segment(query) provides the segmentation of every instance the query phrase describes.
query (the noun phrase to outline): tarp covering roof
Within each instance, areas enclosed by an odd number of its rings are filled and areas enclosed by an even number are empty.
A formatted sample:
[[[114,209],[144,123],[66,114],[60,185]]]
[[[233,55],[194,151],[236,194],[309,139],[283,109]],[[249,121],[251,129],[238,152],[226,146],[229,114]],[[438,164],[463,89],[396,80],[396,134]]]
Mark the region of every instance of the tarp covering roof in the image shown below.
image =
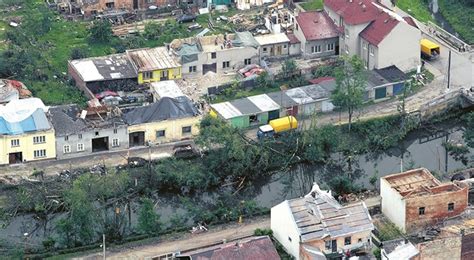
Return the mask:
[[[191,44],[189,43],[184,43],[179,47],[180,48],[175,50],[177,54],[181,57],[181,61],[183,64],[198,60],[198,55],[202,50],[198,44],[198,43]]]
[[[52,128],[46,116],[45,112],[48,110],[40,99],[36,98],[30,98],[28,99],[14,100],[4,106],[0,106],[0,134],[7,135],[14,135],[29,132],[46,130]]]
[[[235,38],[232,42],[233,46],[240,47],[252,47],[256,49],[259,47],[259,43],[256,41],[254,37],[250,32],[246,31],[244,32],[236,32],[235,34]]]
[[[150,105],[136,108],[125,114],[124,118],[127,124],[131,125],[154,122],[190,117],[197,116],[198,112],[189,98],[183,96],[183,97],[172,98],[168,97],[161,98],[159,101]]]

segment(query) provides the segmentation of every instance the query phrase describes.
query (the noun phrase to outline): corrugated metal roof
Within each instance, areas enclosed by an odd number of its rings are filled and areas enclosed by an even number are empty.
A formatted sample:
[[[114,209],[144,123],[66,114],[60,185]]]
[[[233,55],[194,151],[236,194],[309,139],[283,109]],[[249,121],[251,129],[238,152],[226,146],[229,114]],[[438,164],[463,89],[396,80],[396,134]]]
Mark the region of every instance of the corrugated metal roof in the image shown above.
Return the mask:
[[[290,89],[285,92],[286,94],[296,102],[301,105],[301,104],[305,104],[310,103],[314,101],[309,95],[300,88],[293,88],[295,89]]]
[[[273,92],[266,95],[271,98],[271,99],[282,107],[284,107],[286,108],[298,105],[300,105],[291,98],[283,91],[279,91],[277,92]]]
[[[309,95],[313,100],[325,99],[329,98],[330,94],[327,90],[320,86],[315,84],[311,85],[300,87],[303,91]]]
[[[224,103],[212,104],[211,106],[213,109],[225,119],[228,119],[240,116],[242,116],[242,113],[229,102],[222,102]]]
[[[262,111],[271,111],[280,109],[280,105],[279,105],[275,102],[269,97],[265,94],[260,94],[262,95],[252,96],[247,98]]]
[[[136,78],[137,74],[132,64],[129,60],[126,54],[114,54],[107,56],[74,60],[70,61],[71,66],[73,67],[84,81],[84,82],[105,81],[103,80],[123,79]]]
[[[231,101],[230,102],[233,106],[239,110],[241,114],[246,115],[257,114],[263,112],[258,107],[247,98],[241,98],[243,99],[239,99]]]

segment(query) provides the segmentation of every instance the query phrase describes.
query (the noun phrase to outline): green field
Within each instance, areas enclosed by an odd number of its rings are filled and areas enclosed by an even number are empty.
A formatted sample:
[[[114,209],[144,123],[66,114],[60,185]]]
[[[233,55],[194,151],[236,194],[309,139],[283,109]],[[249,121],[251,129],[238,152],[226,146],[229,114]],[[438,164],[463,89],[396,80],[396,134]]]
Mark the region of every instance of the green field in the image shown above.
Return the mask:
[[[424,22],[430,21],[434,21],[431,15],[428,5],[428,1],[426,0],[398,0],[397,2],[396,0],[396,5],[401,9],[408,13],[414,17],[418,20]]]
[[[323,0],[311,0],[307,2],[301,4],[301,7],[303,7],[305,11],[311,11],[323,9]]]

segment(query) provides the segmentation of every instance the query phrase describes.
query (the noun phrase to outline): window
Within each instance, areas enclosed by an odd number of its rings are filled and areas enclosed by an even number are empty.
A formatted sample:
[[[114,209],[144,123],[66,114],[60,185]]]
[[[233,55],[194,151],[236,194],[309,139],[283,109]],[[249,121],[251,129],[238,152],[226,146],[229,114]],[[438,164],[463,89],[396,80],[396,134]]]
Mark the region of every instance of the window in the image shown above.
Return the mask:
[[[110,3],[106,3],[106,7],[110,9],[113,9],[114,7],[114,2],[108,2]]]
[[[42,150],[34,150],[34,158],[39,158],[46,157],[46,150],[44,149],[40,149]]]
[[[299,27],[297,23],[296,25],[296,31],[300,30],[299,29]]]
[[[37,136],[33,137],[33,143],[36,144],[45,143],[45,136]]]
[[[346,27],[345,32],[346,39],[347,38],[349,38],[349,31]]]
[[[114,134],[117,134],[117,131],[119,130],[115,129],[113,131]]]
[[[120,146],[119,139],[115,138],[112,140],[112,147],[119,147]]]
[[[143,79],[147,80],[145,79],[151,79],[152,77],[152,72],[146,71],[148,72],[143,72],[142,75],[143,75]]]
[[[182,134],[187,134],[191,133],[191,131],[192,127],[190,126],[184,126],[186,127],[182,127]]]
[[[77,151],[79,152],[84,151],[84,144],[82,143],[78,143],[77,146]]]
[[[222,67],[225,68],[231,67],[230,66],[230,62],[229,61],[225,61],[225,63],[224,61]]]
[[[20,142],[19,139],[14,139],[12,140],[11,141],[11,147],[16,147],[20,146]]]
[[[249,123],[253,123],[258,122],[258,118],[257,115],[250,115],[249,118]]]
[[[82,134],[78,134],[78,139],[82,139]]]
[[[424,215],[425,213],[425,207],[419,207],[419,215]]]
[[[362,238],[359,238],[358,241],[358,243],[361,243],[362,242]]]
[[[370,55],[373,56],[374,56],[374,47],[373,46],[369,46]]]
[[[283,44],[283,48],[286,49],[287,47],[286,43],[284,46]]]
[[[265,46],[263,49],[263,52],[267,52],[267,48]]]
[[[65,136],[64,139],[66,141],[68,141],[68,136]]]
[[[367,50],[367,43],[365,42],[363,42],[363,49],[366,50]]]
[[[245,65],[250,65],[252,63],[251,59],[245,59],[244,62]]]
[[[216,52],[212,52],[211,55],[211,59],[216,59],[216,55],[217,57]]]
[[[349,236],[350,237],[345,237],[344,240],[344,245],[350,245],[351,243],[351,237]]]
[[[99,136],[99,132],[97,130],[95,133],[95,136]]]
[[[325,241],[325,248],[326,250],[330,250],[331,248],[331,242],[332,241],[329,240]]]
[[[190,66],[189,69],[189,73],[197,72],[196,71],[196,66]]]
[[[160,131],[156,131],[156,136],[157,138],[164,137],[165,137],[165,130],[158,130]]]
[[[64,145],[63,150],[64,153],[70,153],[71,151],[71,147],[68,145]]]
[[[448,203],[448,211],[451,211],[449,212],[454,211],[454,203]]]
[[[327,45],[327,51],[334,51],[334,43],[331,43]]]
[[[311,52],[314,53],[320,53],[321,51],[321,47],[320,45],[316,45],[311,47]]]

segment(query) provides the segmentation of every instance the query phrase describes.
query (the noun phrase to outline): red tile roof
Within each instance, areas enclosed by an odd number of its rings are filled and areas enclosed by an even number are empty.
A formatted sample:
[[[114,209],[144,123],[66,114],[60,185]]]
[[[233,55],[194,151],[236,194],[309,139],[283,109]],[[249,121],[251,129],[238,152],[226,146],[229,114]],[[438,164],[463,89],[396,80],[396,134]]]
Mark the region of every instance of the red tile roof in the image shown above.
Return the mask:
[[[287,33],[287,37],[289,38],[290,42],[290,44],[293,44],[300,43],[299,39],[292,33]]]
[[[370,43],[376,46],[392,31],[392,29],[396,27],[399,22],[398,20],[392,17],[386,13],[381,13],[377,18],[377,19],[364,29],[360,34],[361,37],[366,40]]]
[[[314,84],[318,84],[322,82],[331,80],[335,80],[335,78],[333,77],[320,77],[318,78],[317,78],[309,80],[310,83]]]
[[[411,17],[407,16],[402,18],[410,25],[418,29],[420,28],[416,25],[415,21],[411,18]]]
[[[325,39],[329,38],[338,37],[339,32],[333,22],[325,12],[319,11],[313,11],[309,12],[300,12],[296,18],[298,24],[304,35],[307,40],[314,40]]]
[[[375,20],[377,16],[380,12],[379,8],[373,5],[373,0],[324,0],[324,5],[338,14],[343,17],[344,22],[347,24],[353,25],[366,23]],[[376,3],[380,5],[382,4]]]
[[[251,260],[272,259],[279,260],[280,258],[271,240],[268,236],[263,236],[259,237],[252,237],[241,241],[214,246],[183,254],[183,255],[188,255],[197,260]]]

